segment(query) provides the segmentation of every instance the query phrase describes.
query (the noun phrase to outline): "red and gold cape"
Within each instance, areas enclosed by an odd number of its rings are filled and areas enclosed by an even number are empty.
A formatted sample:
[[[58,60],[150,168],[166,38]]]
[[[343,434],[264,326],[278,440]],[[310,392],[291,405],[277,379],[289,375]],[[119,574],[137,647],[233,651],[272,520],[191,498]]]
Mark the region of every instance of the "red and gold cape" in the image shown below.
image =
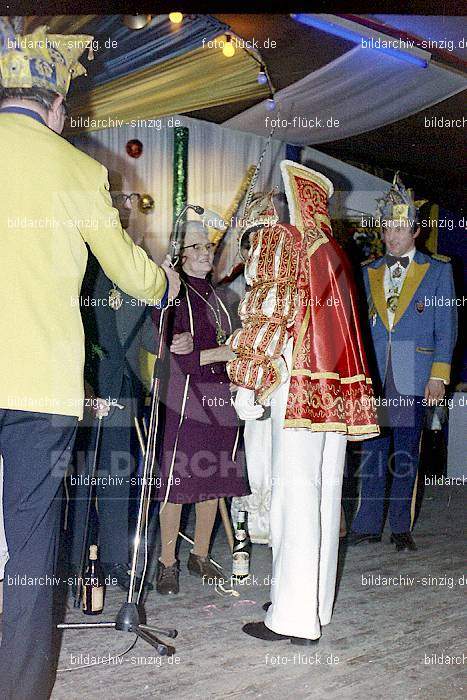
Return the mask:
[[[246,271],[251,287],[240,307],[242,327],[232,338],[231,346],[238,358],[228,364],[229,376],[234,383],[254,390],[260,403],[267,403],[272,393],[284,380],[284,363],[282,353],[289,338],[293,337],[293,357],[284,427],[343,433],[354,439],[374,436],[379,433],[373,401],[373,391],[358,320],[355,288],[350,264],[345,254],[322,222],[319,228],[306,228],[304,232],[289,224],[279,224],[261,229],[254,234],[252,244],[253,252]]]

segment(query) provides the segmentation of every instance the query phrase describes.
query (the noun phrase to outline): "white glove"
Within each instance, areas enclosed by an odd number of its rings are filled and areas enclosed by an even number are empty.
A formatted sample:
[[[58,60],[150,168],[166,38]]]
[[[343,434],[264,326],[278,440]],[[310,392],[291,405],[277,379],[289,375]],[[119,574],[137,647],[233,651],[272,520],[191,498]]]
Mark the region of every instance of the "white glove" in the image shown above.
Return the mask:
[[[239,418],[243,420],[255,420],[261,417],[264,411],[264,407],[259,404],[255,404],[255,391],[241,387],[240,387],[236,393],[235,404],[235,409]]]

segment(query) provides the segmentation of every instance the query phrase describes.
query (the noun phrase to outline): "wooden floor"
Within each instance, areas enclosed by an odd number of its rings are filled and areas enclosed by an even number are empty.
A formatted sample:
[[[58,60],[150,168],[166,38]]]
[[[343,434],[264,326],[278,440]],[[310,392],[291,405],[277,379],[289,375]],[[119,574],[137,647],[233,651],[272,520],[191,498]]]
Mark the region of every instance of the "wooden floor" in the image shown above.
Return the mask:
[[[340,584],[332,624],[325,628],[319,646],[310,651],[285,642],[265,643],[249,638],[240,631],[246,621],[262,619],[261,604],[268,600],[267,578],[270,573],[270,550],[264,546],[254,546],[253,572],[256,578],[251,585],[238,588],[241,597],[222,597],[187,574],[186,567],[189,545],[182,545],[181,592],[179,596],[164,598],[152,591],[146,605],[148,622],[174,626],[180,630],[173,659],[153,656],[150,648],[141,641],[121,660],[92,668],[59,673],[52,698],[56,700],[94,698],[113,700],[144,698],[172,698],[178,700],[193,698],[317,698],[321,699],[362,698],[455,700],[467,696],[466,654],[465,577],[465,535],[462,531],[465,509],[465,490],[446,487],[434,487],[426,490],[424,503],[415,534],[420,550],[414,554],[396,554],[385,533],[382,544],[366,545],[342,552]],[[64,635],[59,667],[75,667],[90,660],[86,656],[107,657],[122,651],[132,642],[132,635],[110,631],[94,631],[90,633],[67,631]],[[125,596],[122,592],[111,588],[104,614],[111,619]],[[229,559],[223,532],[219,530],[213,555],[229,569]],[[70,610],[67,620],[83,620],[82,613]],[[398,578],[387,585],[377,576]]]

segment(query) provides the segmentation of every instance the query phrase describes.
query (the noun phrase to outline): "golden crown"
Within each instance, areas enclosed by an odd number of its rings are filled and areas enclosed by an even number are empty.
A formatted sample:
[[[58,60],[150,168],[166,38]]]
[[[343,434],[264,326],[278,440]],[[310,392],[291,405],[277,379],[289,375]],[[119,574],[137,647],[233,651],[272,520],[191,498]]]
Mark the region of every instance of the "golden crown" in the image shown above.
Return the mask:
[[[378,216],[385,220],[398,220],[407,219],[412,222],[415,221],[418,207],[422,203],[414,201],[413,192],[405,187],[397,171],[394,176],[393,182],[389,191],[381,198],[377,200],[378,206]]]
[[[85,50],[88,49],[88,59],[92,60],[92,45],[93,37],[88,35],[64,35],[47,33],[48,27],[43,25],[35,29],[32,33],[24,35],[16,33],[8,17],[0,17],[0,85],[5,88],[22,88],[41,87],[65,96],[68,91],[71,79],[86,73],[86,68],[78,60]]]

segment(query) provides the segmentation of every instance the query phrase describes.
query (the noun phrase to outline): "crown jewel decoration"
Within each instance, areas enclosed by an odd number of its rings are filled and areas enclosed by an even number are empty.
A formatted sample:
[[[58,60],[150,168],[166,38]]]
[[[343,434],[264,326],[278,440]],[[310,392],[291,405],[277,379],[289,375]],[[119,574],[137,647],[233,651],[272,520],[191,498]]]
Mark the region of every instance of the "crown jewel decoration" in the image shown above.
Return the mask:
[[[417,214],[417,207],[410,190],[406,189],[397,171],[394,176],[392,186],[385,196],[377,200],[378,208],[378,217],[387,221],[392,220],[401,220],[405,219],[414,222]]]

